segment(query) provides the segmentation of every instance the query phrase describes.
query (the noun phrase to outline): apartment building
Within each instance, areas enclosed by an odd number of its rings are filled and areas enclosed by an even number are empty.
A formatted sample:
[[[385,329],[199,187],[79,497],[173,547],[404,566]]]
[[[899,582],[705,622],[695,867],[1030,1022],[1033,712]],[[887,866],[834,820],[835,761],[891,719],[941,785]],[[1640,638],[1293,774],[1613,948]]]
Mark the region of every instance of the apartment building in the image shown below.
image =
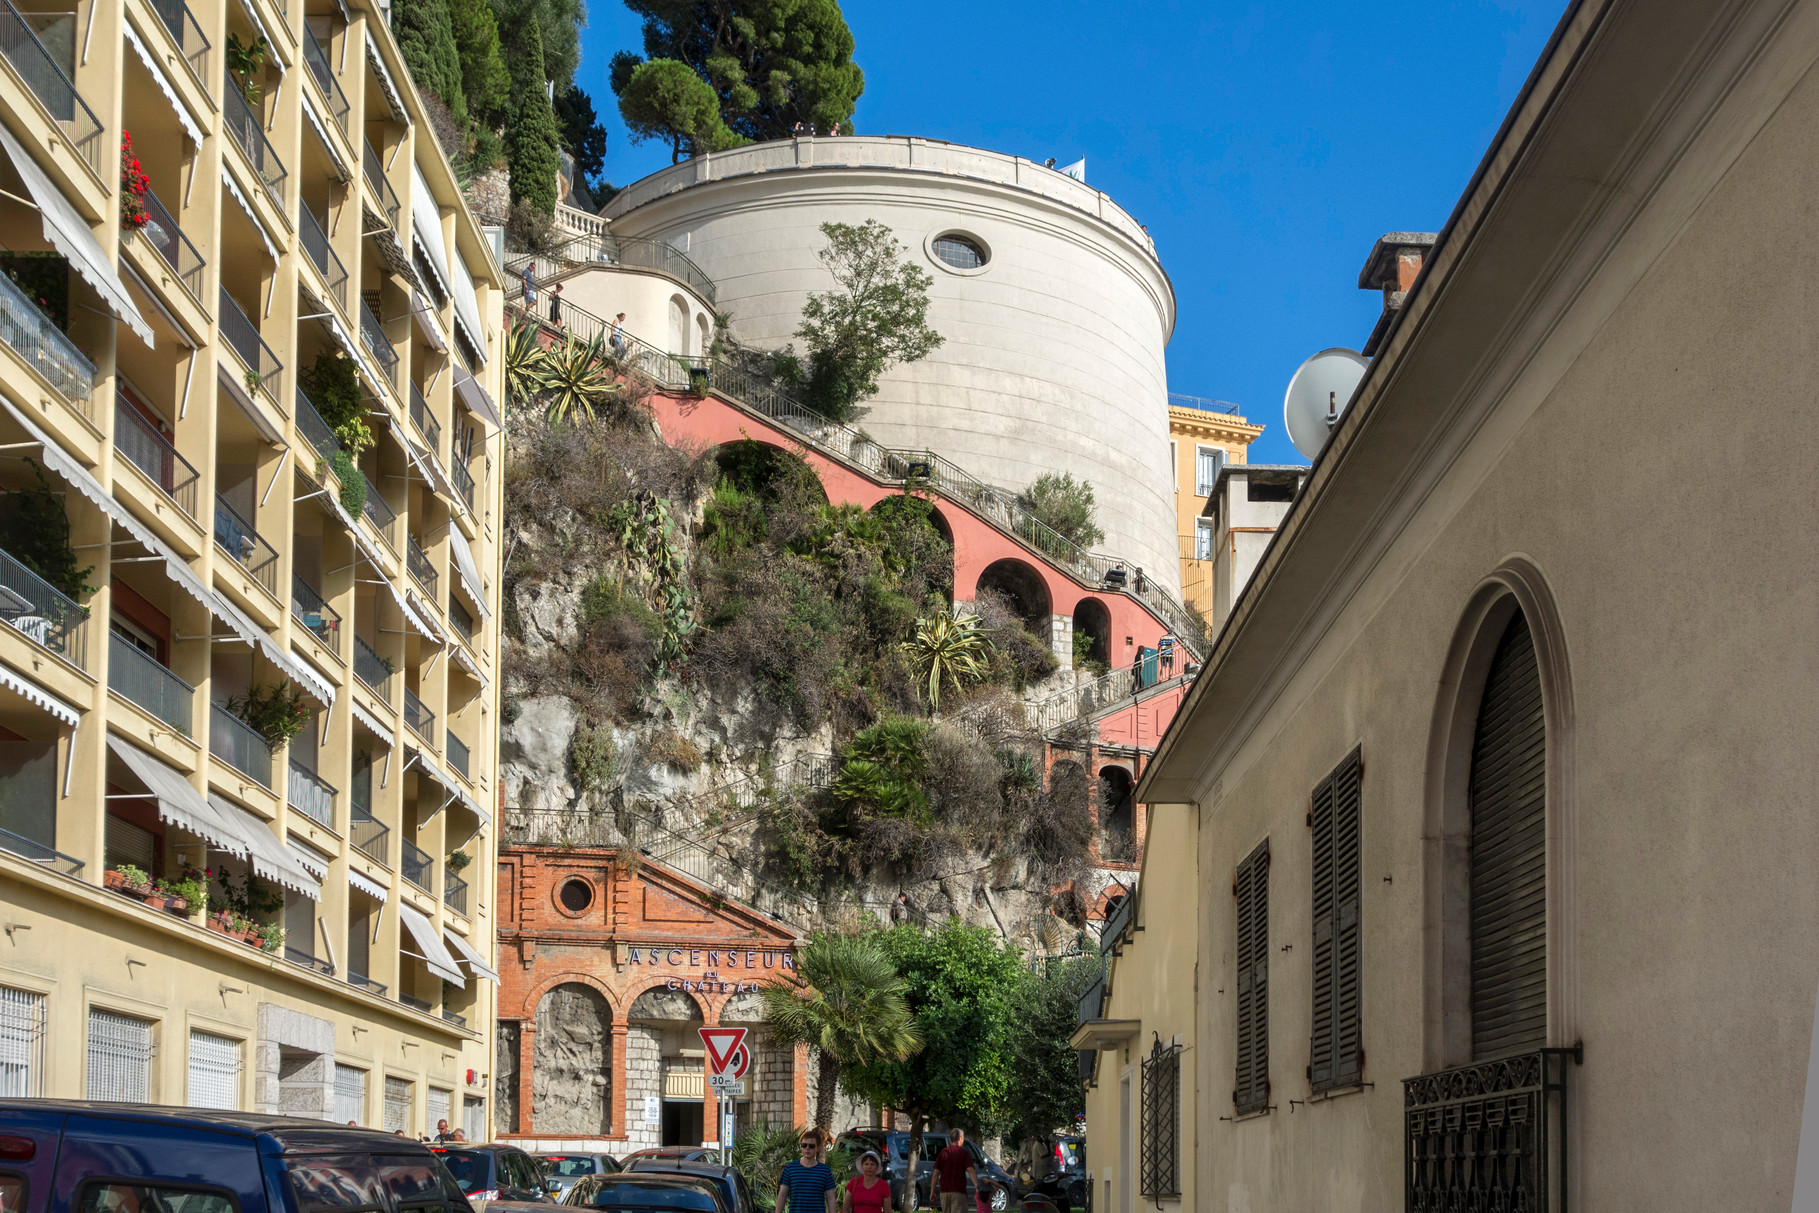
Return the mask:
[[[494,996],[490,897],[497,737],[502,283],[378,9],[327,0],[90,0],[77,5],[0,6],[0,621],[0,1087],[0,1094],[105,1098],[296,1113],[425,1133],[440,1119],[486,1134]]]
[[[1214,613],[1217,540],[1214,520],[1207,516],[1207,508],[1225,468],[1245,464],[1249,445],[1263,432],[1264,426],[1249,423],[1230,402],[1170,393],[1168,399],[1170,449],[1183,602],[1216,624]]]

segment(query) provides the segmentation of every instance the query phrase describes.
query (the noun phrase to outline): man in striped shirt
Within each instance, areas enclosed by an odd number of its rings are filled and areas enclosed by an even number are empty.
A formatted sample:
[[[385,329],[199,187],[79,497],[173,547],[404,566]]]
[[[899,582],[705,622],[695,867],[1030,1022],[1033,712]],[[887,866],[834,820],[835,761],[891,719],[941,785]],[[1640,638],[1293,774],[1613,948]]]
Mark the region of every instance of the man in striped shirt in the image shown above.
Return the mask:
[[[820,1152],[821,1140],[819,1130],[811,1129],[802,1139],[800,1158],[785,1165],[781,1173],[776,1208],[779,1213],[834,1213],[836,1182],[830,1167],[822,1160]]]

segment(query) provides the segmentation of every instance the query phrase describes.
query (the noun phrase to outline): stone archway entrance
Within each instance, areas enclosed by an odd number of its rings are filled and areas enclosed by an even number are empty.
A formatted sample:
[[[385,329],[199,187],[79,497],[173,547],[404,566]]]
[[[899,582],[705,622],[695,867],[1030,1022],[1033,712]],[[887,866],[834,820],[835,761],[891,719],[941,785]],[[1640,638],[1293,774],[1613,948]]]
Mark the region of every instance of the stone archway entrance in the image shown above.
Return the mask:
[[[646,1109],[653,1094],[658,1099],[658,1122],[653,1125],[647,1112],[632,1127],[632,1137],[652,1137],[648,1145],[699,1145],[713,1134],[704,1134],[705,1056],[698,1032],[705,1022],[700,1006],[692,995],[678,989],[656,988],[644,991],[627,1011],[627,1084],[634,1097],[642,1092]]]

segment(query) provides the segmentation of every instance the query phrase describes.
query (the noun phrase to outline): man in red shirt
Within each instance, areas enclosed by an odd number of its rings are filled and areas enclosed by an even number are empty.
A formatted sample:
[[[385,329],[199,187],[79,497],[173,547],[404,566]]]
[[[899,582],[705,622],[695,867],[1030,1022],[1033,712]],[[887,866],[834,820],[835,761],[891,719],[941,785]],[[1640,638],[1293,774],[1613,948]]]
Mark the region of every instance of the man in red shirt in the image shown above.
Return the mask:
[[[934,1191],[941,1213],[971,1213],[966,1207],[968,1182],[977,1187],[978,1180],[971,1154],[965,1147],[965,1132],[958,1127],[950,1130],[950,1143],[936,1155],[934,1169]]]

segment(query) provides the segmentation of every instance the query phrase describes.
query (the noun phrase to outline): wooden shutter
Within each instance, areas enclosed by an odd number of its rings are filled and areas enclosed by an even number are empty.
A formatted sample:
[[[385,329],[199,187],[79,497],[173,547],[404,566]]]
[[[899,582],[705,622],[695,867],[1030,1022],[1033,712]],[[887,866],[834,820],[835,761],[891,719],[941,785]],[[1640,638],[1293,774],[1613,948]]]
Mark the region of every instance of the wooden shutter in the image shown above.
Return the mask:
[[[1518,612],[1501,638],[1488,676],[1475,730],[1470,783],[1471,831],[1471,1004],[1474,1059],[1485,1060],[1546,1045],[1546,933],[1545,726],[1539,674],[1531,633],[1524,617]]]
[[[1234,1103],[1238,1113],[1260,1110],[1268,1106],[1268,881],[1269,851],[1267,839],[1240,864],[1235,883],[1238,922],[1237,1057]]]
[[[1356,1082],[1361,1075],[1360,908],[1361,753],[1356,750],[1315,789],[1312,800],[1313,880],[1312,1029],[1309,1078],[1315,1091]]]

